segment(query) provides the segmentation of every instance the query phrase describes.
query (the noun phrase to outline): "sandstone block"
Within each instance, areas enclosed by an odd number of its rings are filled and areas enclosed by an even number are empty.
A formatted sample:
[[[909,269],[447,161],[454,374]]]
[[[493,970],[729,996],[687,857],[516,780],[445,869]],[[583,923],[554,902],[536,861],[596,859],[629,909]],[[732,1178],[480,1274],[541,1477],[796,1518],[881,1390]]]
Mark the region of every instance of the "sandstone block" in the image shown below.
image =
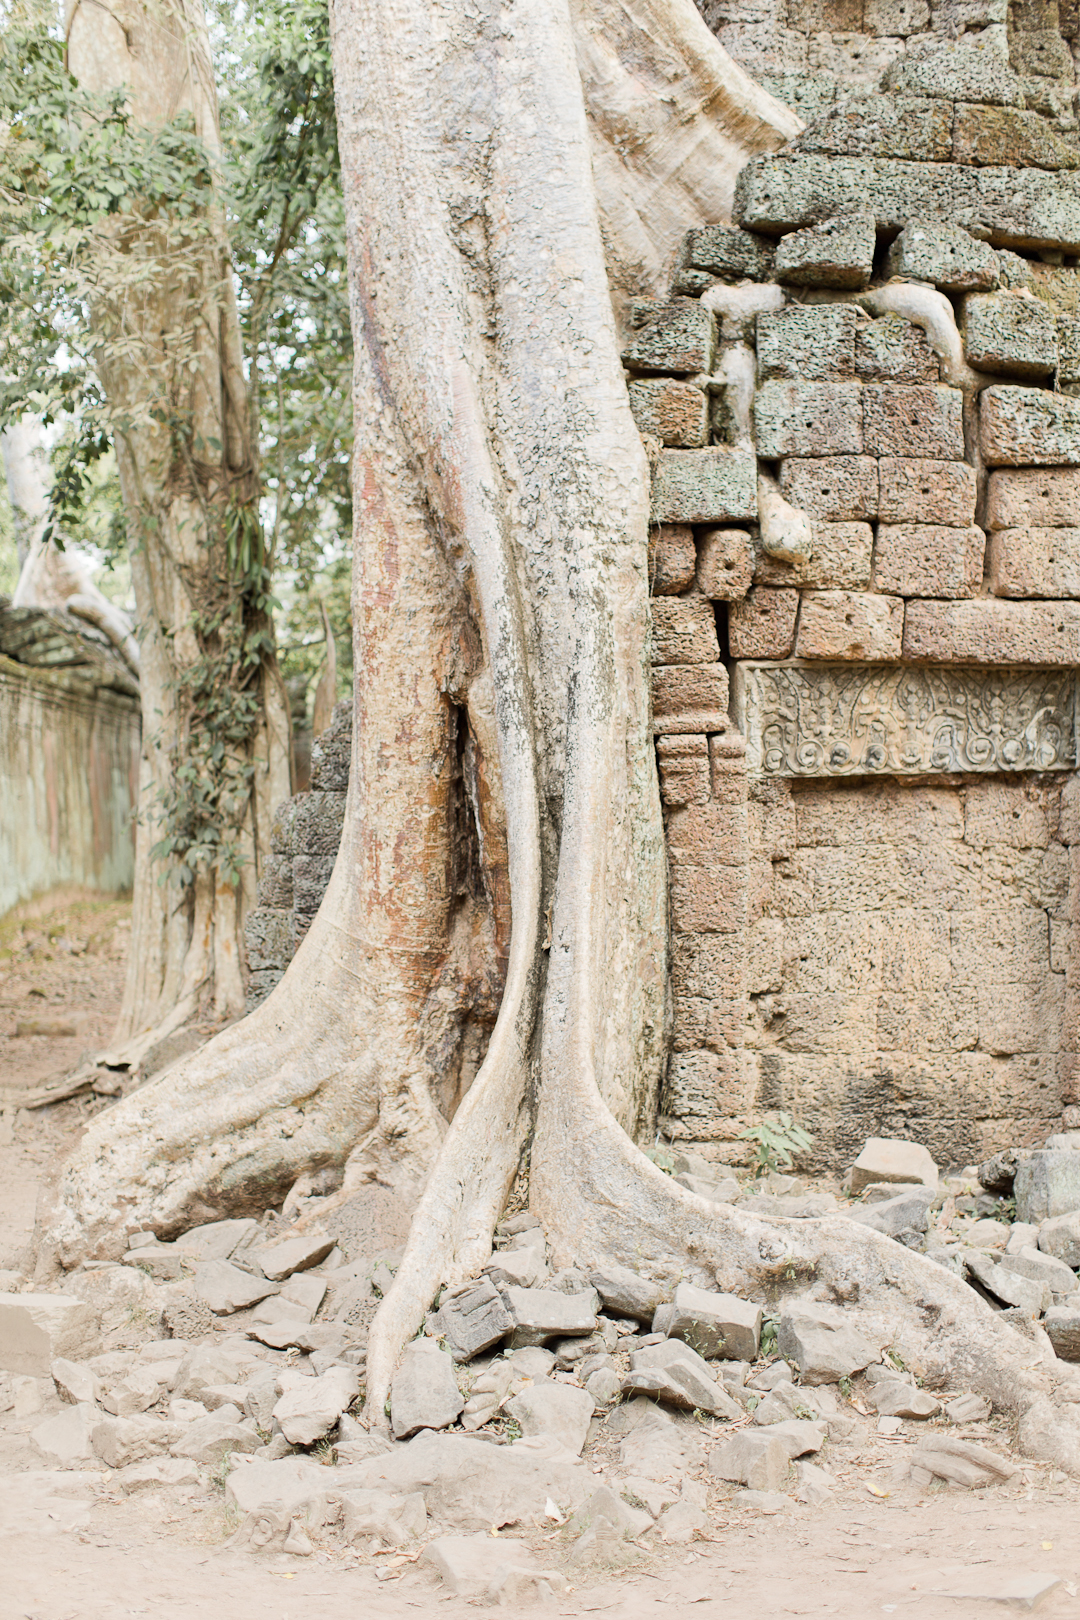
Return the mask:
[[[855,361],[857,376],[868,381],[882,381],[916,385],[938,383],[940,367],[938,359],[921,327],[896,313],[888,313],[858,331],[855,346]]]
[[[657,438],[665,446],[696,448],[707,444],[708,398],[704,391],[692,384],[669,378],[651,378],[631,382],[628,389],[631,409],[640,434]]]
[[[1038,1247],[1040,1251],[1059,1260],[1073,1270],[1080,1268],[1080,1212],[1073,1212],[1052,1217],[1042,1222],[1038,1229]]]
[[[65,1407],[60,1413],[46,1419],[32,1430],[30,1439],[51,1465],[61,1469],[71,1468],[94,1457],[92,1438],[94,1428],[101,1419],[101,1413],[92,1402],[81,1402]]]
[[[689,525],[660,525],[649,532],[649,568],[650,590],[653,595],[677,594],[687,589],[694,581],[697,558],[693,530]]]
[[[1031,526],[1072,526],[1080,512],[1080,467],[1048,467],[1044,469],[1033,468],[991,472],[988,482],[986,525],[989,530],[1021,528]]]
[[[246,1427],[215,1414],[191,1423],[171,1448],[174,1457],[213,1467],[219,1466],[230,1453],[250,1454],[261,1448],[263,1441],[253,1427]]]
[[[439,1309],[432,1319],[432,1331],[445,1340],[455,1361],[466,1361],[497,1343],[512,1329],[513,1320],[499,1292],[488,1278],[481,1278],[460,1285],[443,1293]]]
[[[75,1359],[86,1346],[96,1324],[89,1306],[77,1297],[63,1294],[29,1293],[0,1293],[0,1369],[12,1373],[44,1378],[50,1376],[52,1363],[59,1358]]]
[[[663,1301],[665,1289],[660,1285],[627,1268],[613,1264],[607,1264],[593,1269],[589,1275],[589,1280],[598,1293],[608,1314],[636,1319],[641,1322],[651,1322],[656,1310]]]
[[[655,731],[700,733],[716,731],[726,723],[728,699],[728,680],[726,668],[722,663],[658,667],[653,670],[651,684]]]
[[[808,658],[833,658],[872,661],[892,661],[900,658],[904,613],[904,602],[898,597],[843,591],[808,591],[803,594],[796,643],[796,656]]]
[[[879,516],[882,522],[939,524],[962,528],[972,523],[975,513],[977,486],[974,468],[962,461],[901,457],[882,457],[879,462]]]
[[[794,589],[772,589],[765,587],[753,587],[743,601],[730,604],[728,615],[729,644],[731,656],[736,659],[782,659],[790,657],[794,643],[796,618],[799,610],[799,592]]]
[[[654,599],[651,605],[652,619],[652,661],[657,665],[715,664],[720,658],[714,610],[709,599],[703,596],[668,596]]]
[[[1080,1361],[1080,1309],[1070,1306],[1053,1306],[1046,1312],[1043,1325],[1058,1358],[1073,1362]]]
[[[673,861],[683,865],[742,865],[746,860],[747,821],[745,805],[720,804],[712,801],[675,810],[667,818],[666,832],[667,842]]]
[[[796,380],[845,379],[854,377],[857,312],[852,305],[827,305],[793,306],[777,312],[758,314],[756,324],[758,379],[778,378]]]
[[[740,229],[714,225],[689,231],[684,239],[680,257],[680,273],[689,270],[724,279],[739,280],[768,281],[772,273],[774,249],[771,242]]]
[[[890,248],[887,261],[888,274],[906,279],[928,281],[943,291],[956,292],[987,290],[996,286],[999,279],[999,264],[997,256],[987,244],[972,237],[967,231],[939,219],[907,223]]]
[[[909,601],[904,620],[903,654],[906,658],[944,662],[1068,666],[1080,663],[1080,606],[1070,602],[1026,602],[999,600],[961,602]]]
[[[1018,168],[1040,168],[1050,170],[1076,169],[1080,156],[1046,119],[1033,112],[1014,107],[998,107],[960,103],[955,108],[952,133],[952,157],[957,163],[983,166],[1014,165]]]
[[[754,553],[749,533],[745,530],[725,528],[710,528],[703,533],[698,550],[697,563],[697,584],[704,596],[713,600],[738,601],[746,595],[752,581]]]
[[[870,588],[873,545],[873,531],[867,522],[822,523],[813,522],[811,555],[792,564],[785,564],[764,555],[758,557],[754,573],[755,584],[823,589],[864,590]]]
[[[785,460],[781,465],[780,486],[784,498],[804,511],[813,519],[829,523],[844,523],[875,518],[878,514],[879,486],[879,461],[871,456],[836,456],[817,458],[793,458]]]
[[[952,109],[939,100],[922,97],[892,96],[847,86],[842,100],[810,124],[793,143],[795,150],[859,158],[880,157],[930,162],[948,162],[952,152]],[[908,7],[908,0],[869,0],[883,10],[885,5]]]
[[[678,298],[668,302],[656,299],[640,299],[631,301],[629,316],[632,330],[622,356],[624,364],[633,372],[698,373],[711,371],[715,342],[715,321],[711,312],[695,299]]]
[[[302,1237],[287,1239],[250,1250],[250,1257],[261,1269],[265,1276],[275,1281],[283,1281],[294,1273],[306,1270],[327,1257],[334,1246],[334,1239],[323,1234],[310,1233]]]
[[[764,1430],[749,1429],[742,1431],[710,1453],[708,1461],[709,1472],[721,1479],[743,1484],[756,1491],[778,1491],[785,1480],[791,1461],[788,1449],[782,1440]]]
[[[1073,1270],[1061,1260],[1030,1246],[1025,1246],[1015,1252],[1007,1253],[1001,1258],[1000,1265],[1003,1270],[1046,1285],[1052,1293],[1064,1296],[1070,1296],[1077,1289],[1077,1279]]]
[[[1074,466],[1080,464],[1080,400],[1046,390],[994,385],[982,392],[980,399],[980,442],[983,458],[988,466]]]
[[[906,55],[892,65],[883,76],[883,88],[903,94],[932,97],[955,102],[971,102],[1003,107],[1023,107],[1024,101],[1020,80],[997,52],[936,42]]]
[[[851,1168],[851,1194],[856,1195],[874,1183],[915,1184],[936,1188],[938,1180],[937,1167],[927,1149],[919,1144],[896,1138],[870,1138]]]
[[[778,281],[799,286],[823,286],[855,289],[864,287],[869,283],[876,241],[875,219],[872,214],[863,210],[846,212],[826,221],[797,230],[782,238],[776,250],[775,274]]]
[[[455,1379],[453,1359],[433,1338],[418,1338],[406,1345],[401,1364],[393,1378],[391,1394],[391,1418],[395,1439],[402,1440],[422,1429],[440,1430],[457,1420],[465,1404]]]
[[[509,1402],[507,1410],[518,1422],[525,1437],[548,1435],[570,1451],[580,1455],[595,1409],[593,1397],[585,1390],[562,1384],[549,1383],[527,1388]]]
[[[687,1284],[677,1286],[672,1305],[661,1306],[654,1320],[654,1331],[664,1331],[669,1338],[681,1339],[703,1357],[714,1358],[721,1356],[728,1360],[754,1360],[758,1353],[762,1319],[762,1307],[733,1295],[713,1293]]]
[[[964,455],[962,396],[959,390],[932,385],[869,384],[863,390],[863,441],[867,453],[880,456],[962,460]]]
[[[965,529],[923,524],[894,524],[880,523],[874,557],[872,585],[875,590],[906,596],[945,598],[971,597],[977,593],[982,584],[985,535],[977,526]]]
[[[118,1469],[163,1453],[183,1432],[177,1426],[148,1415],[141,1414],[124,1418],[114,1417],[102,1418],[92,1427],[91,1440],[94,1454],[111,1469]]]
[[[734,866],[689,866],[671,873],[670,884],[673,927],[678,933],[734,933],[745,927],[747,907],[745,874]]]
[[[229,1314],[249,1307],[277,1292],[277,1284],[263,1277],[258,1278],[224,1260],[211,1260],[196,1267],[194,1278],[195,1292],[216,1315]]]
[[[842,1309],[804,1298],[787,1301],[782,1310],[778,1332],[778,1347],[782,1356],[800,1372],[802,1383],[810,1385],[834,1383],[880,1360],[880,1350],[857,1332],[849,1317]]]
[[[870,1402],[880,1416],[924,1420],[938,1415],[941,1411],[941,1404],[926,1392],[900,1380],[890,1380],[875,1385],[870,1394]]]
[[[834,157],[807,153],[756,157],[743,167],[736,184],[735,212],[742,225],[770,233],[783,232],[847,210],[872,210],[879,230],[901,231],[911,220],[931,216],[985,231],[993,242],[1024,248],[1052,247],[1071,254],[1080,251],[1080,202],[1072,176],[1035,169],[1021,170],[1005,167],[977,168],[953,163],[921,163],[887,158],[869,159]]]
[[[1080,1211],[1080,1154],[1071,1150],[1041,1149],[1033,1152],[1018,1164],[1014,1185],[1017,1220],[1042,1224],[1053,1217]]]
[[[706,738],[702,735],[680,733],[675,735],[661,735],[656,738],[657,758],[662,802],[667,807],[674,807],[707,804],[710,798],[711,775]]]
[[[593,1289],[576,1294],[565,1294],[553,1289],[528,1289],[508,1287],[502,1293],[514,1323],[511,1340],[512,1347],[542,1345],[554,1338],[585,1335],[595,1331],[599,1298]]]
[[[925,1233],[928,1225],[928,1210],[936,1189],[936,1187],[913,1189],[871,1204],[850,1208],[844,1211],[846,1218],[898,1239],[905,1233]]]
[[[963,303],[963,334],[965,354],[970,365],[985,372],[1036,378],[1051,375],[1058,364],[1057,324],[1051,309],[1038,299],[1019,292],[999,291],[970,295]]]
[[[743,522],[757,518],[757,467],[754,455],[718,446],[699,450],[667,450],[662,453],[652,484],[652,521],[656,523],[693,524]]]
[[[318,1378],[301,1378],[283,1394],[273,1409],[273,1416],[290,1444],[310,1446],[327,1434],[358,1393],[359,1381],[355,1368],[334,1366]]]
[[[863,409],[860,386],[854,383],[792,382],[773,379],[764,383],[755,396],[754,415],[758,454],[768,460],[789,456],[822,456],[862,452],[863,446]]]
[[[992,593],[999,597],[1080,598],[1080,528],[1038,528],[1001,529],[991,534],[989,550],[989,577]]]

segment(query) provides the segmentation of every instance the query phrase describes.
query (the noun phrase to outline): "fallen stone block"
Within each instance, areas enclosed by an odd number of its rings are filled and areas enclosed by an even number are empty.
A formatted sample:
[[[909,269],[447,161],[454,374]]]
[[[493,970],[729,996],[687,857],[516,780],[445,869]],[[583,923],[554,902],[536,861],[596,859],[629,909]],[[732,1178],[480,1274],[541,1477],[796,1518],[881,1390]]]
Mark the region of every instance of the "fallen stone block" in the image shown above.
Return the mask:
[[[90,1341],[96,1326],[94,1313],[86,1303],[72,1295],[39,1293],[0,1293],[0,1370],[36,1377],[49,1377],[53,1361],[61,1357],[75,1359]]]
[[[118,1485],[130,1495],[143,1490],[154,1489],[199,1486],[203,1483],[203,1475],[195,1462],[183,1457],[170,1456],[151,1459],[144,1462],[131,1464],[117,1472],[110,1484]]]
[[[650,1513],[631,1506],[609,1486],[604,1485],[598,1488],[575,1512],[568,1521],[567,1530],[577,1536],[604,1523],[616,1534],[627,1539],[634,1539],[650,1530],[653,1524],[653,1517]]]
[[[117,1416],[128,1416],[145,1411],[157,1402],[162,1390],[162,1383],[153,1367],[135,1367],[124,1377],[115,1381],[110,1381],[100,1397],[100,1403],[105,1411]]]
[[[892,1198],[845,1209],[843,1213],[848,1219],[897,1239],[904,1233],[925,1233],[928,1228],[929,1209],[934,1197],[934,1188],[921,1187],[903,1192]]]
[[[666,1290],[660,1285],[627,1268],[612,1264],[593,1269],[589,1274],[589,1281],[596,1290],[605,1309],[613,1315],[651,1323],[656,1310],[664,1300]]]
[[[713,1293],[687,1284],[679,1284],[670,1306],[661,1306],[654,1321],[654,1331],[664,1332],[668,1337],[683,1340],[705,1358],[756,1359],[760,1342],[762,1307],[733,1295]]]
[[[46,1419],[30,1432],[33,1443],[51,1465],[62,1469],[92,1458],[95,1454],[92,1442],[93,1430],[103,1417],[100,1409],[91,1402],[81,1402],[66,1407],[58,1414]]]
[[[354,1489],[342,1495],[343,1535],[348,1546],[370,1541],[389,1547],[399,1547],[424,1536],[427,1526],[427,1513],[423,1495],[418,1492],[402,1495],[380,1490]]]
[[[287,1239],[249,1250],[245,1256],[259,1267],[266,1277],[274,1281],[283,1281],[295,1272],[307,1270],[327,1257],[334,1246],[335,1240],[330,1236],[312,1234],[307,1236]]]
[[[707,1465],[710,1473],[719,1478],[746,1485],[754,1491],[778,1491],[786,1478],[791,1459],[788,1446],[768,1430],[744,1430],[710,1452]]]
[[[169,1381],[170,1391],[180,1399],[199,1400],[204,1389],[214,1385],[238,1382],[240,1369],[238,1362],[214,1345],[196,1345],[184,1355]]]
[[[1043,1325],[1058,1358],[1072,1362],[1080,1361],[1080,1308],[1074,1305],[1052,1306],[1046,1311]]]
[[[225,1261],[213,1260],[197,1265],[193,1281],[196,1293],[216,1315],[230,1314],[251,1307],[277,1291],[277,1283],[259,1278]]]
[[[288,1390],[275,1405],[273,1415],[290,1444],[309,1445],[326,1435],[359,1392],[359,1380],[355,1370],[347,1367],[334,1367],[320,1377],[303,1381],[303,1385]]]
[[[952,1581],[945,1585],[926,1589],[929,1597],[944,1597],[991,1604],[1000,1604],[1023,1610],[1032,1610],[1039,1606],[1043,1599],[1063,1584],[1058,1576],[1040,1573],[1006,1576],[995,1575],[991,1579],[973,1572],[969,1578]]]
[[[584,1445],[595,1409],[593,1397],[587,1390],[563,1384],[545,1383],[525,1389],[508,1402],[507,1410],[520,1426],[523,1437],[550,1436],[569,1451],[579,1455]]]
[[[59,1356],[52,1362],[51,1371],[54,1384],[61,1399],[73,1404],[96,1403],[100,1398],[102,1390],[101,1381],[87,1363],[74,1361]]]
[[[406,1347],[401,1364],[393,1378],[391,1397],[391,1419],[396,1439],[404,1439],[423,1428],[442,1430],[457,1419],[465,1404],[455,1378],[452,1357],[441,1348],[435,1339],[419,1338],[410,1342]]]
[[[348,1342],[347,1329],[339,1322],[306,1322],[298,1316],[278,1318],[271,1322],[252,1322],[247,1329],[248,1336],[274,1349],[296,1348],[309,1353],[317,1352],[336,1360],[341,1355]]]
[[[1039,1251],[1058,1260],[1072,1270],[1080,1269],[1080,1210],[1066,1214],[1058,1215],[1045,1220],[1038,1227],[1037,1244]]]
[[[263,1440],[255,1430],[240,1423],[224,1420],[215,1414],[193,1423],[185,1428],[180,1438],[173,1443],[171,1450],[173,1456],[215,1468],[232,1452],[251,1454],[262,1446]]]
[[[768,1435],[783,1442],[791,1459],[819,1452],[824,1443],[827,1435],[827,1427],[825,1423],[807,1419],[787,1418],[768,1427]]]
[[[112,1417],[99,1419],[92,1430],[91,1441],[95,1455],[111,1468],[118,1469],[132,1463],[140,1462],[167,1451],[172,1443],[180,1437],[181,1429],[177,1426],[147,1415],[139,1415],[124,1418]]]
[[[689,1345],[676,1338],[631,1353],[631,1371],[623,1381],[624,1393],[640,1393],[688,1410],[700,1409],[717,1416],[736,1418],[741,1416],[741,1409],[715,1378],[705,1360]]]
[[[869,1401],[880,1416],[913,1419],[925,1419],[938,1415],[941,1410],[941,1404],[926,1392],[913,1387],[905,1382],[889,1381],[876,1384],[870,1391]]]
[[[1077,1274],[1064,1262],[1030,1245],[1002,1256],[999,1263],[1001,1268],[1049,1287],[1054,1294],[1068,1296],[1077,1289]]]
[[[1042,1225],[1053,1217],[1080,1212],[1080,1154],[1070,1150],[1040,1149],[1032,1152],[1018,1164],[1014,1184],[1017,1219]]]
[[[920,1145],[901,1139],[873,1138],[868,1140],[853,1165],[849,1176],[853,1197],[873,1183],[919,1184],[936,1188],[938,1179],[937,1168],[928,1150]]]
[[[993,1409],[988,1401],[973,1393],[966,1393],[945,1405],[945,1414],[949,1421],[957,1424],[983,1421],[991,1415]]]
[[[531,1288],[540,1284],[547,1274],[543,1253],[537,1248],[503,1250],[493,1255],[483,1268],[483,1272],[497,1287],[512,1286]]]
[[[841,1308],[806,1299],[796,1299],[784,1303],[778,1329],[778,1347],[782,1356],[800,1372],[803,1383],[811,1385],[834,1383],[880,1360],[880,1350],[859,1333]]]
[[[140,1269],[156,1282],[165,1282],[179,1279],[184,1271],[185,1263],[190,1264],[190,1260],[182,1251],[172,1244],[156,1244],[146,1247],[128,1250],[123,1258],[123,1264]]]
[[[454,1595],[471,1600],[481,1599],[493,1603],[512,1601],[516,1603],[543,1601],[566,1589],[565,1577],[556,1571],[539,1569],[533,1554],[523,1541],[474,1534],[470,1536],[442,1536],[430,1542],[421,1555],[421,1564],[431,1569]]]
[[[249,1218],[216,1221],[193,1228],[175,1240],[174,1248],[192,1262],[200,1263],[215,1260],[226,1260],[242,1245],[247,1246],[260,1232],[257,1221]]]
[[[968,1250],[964,1258],[968,1270],[998,1301],[1023,1311],[1030,1319],[1039,1316],[1052,1303],[1052,1293],[1047,1285],[1007,1271],[992,1256]]]
[[[326,1495],[338,1496],[343,1493],[338,1481],[344,1470],[338,1469],[333,1473],[305,1457],[291,1456],[273,1461],[252,1460],[244,1463],[228,1474],[225,1484],[226,1503],[242,1514],[261,1512],[306,1513],[319,1521],[326,1512]]]
[[[596,1330],[599,1299],[595,1290],[569,1295],[554,1289],[528,1289],[509,1287],[502,1292],[512,1323],[510,1342],[513,1348],[541,1345],[554,1338],[591,1334]]]

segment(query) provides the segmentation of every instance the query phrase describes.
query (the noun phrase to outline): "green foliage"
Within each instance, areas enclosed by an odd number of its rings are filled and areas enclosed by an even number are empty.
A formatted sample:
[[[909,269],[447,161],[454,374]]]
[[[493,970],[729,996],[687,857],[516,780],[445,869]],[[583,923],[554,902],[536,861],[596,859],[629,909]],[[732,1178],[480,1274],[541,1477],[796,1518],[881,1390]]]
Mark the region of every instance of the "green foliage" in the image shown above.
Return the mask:
[[[19,568],[12,513],[5,484],[0,480],[0,595],[11,595],[18,580]]]
[[[808,1150],[813,1145],[813,1138],[804,1128],[795,1123],[791,1115],[783,1110],[768,1115],[759,1123],[740,1132],[740,1140],[750,1140],[758,1145],[753,1165],[756,1177],[779,1169],[788,1170],[792,1165],[794,1155]]]

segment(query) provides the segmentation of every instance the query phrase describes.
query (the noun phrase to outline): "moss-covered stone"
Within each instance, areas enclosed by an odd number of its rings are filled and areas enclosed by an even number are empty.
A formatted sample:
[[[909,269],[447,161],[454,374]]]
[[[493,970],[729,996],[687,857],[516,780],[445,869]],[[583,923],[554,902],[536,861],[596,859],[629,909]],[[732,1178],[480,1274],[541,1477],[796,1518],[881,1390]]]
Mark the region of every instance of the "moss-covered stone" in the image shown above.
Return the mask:
[[[923,161],[948,161],[952,154],[953,109],[949,103],[935,99],[885,95],[874,89],[851,94],[814,121],[793,143],[794,150],[861,157],[891,157]]]

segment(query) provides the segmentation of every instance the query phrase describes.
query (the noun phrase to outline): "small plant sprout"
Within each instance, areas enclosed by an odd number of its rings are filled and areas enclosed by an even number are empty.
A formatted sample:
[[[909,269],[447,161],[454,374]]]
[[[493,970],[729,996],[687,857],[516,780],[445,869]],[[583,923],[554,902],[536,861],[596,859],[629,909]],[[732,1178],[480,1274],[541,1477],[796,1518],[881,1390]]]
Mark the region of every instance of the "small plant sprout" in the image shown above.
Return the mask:
[[[813,1144],[813,1137],[784,1110],[765,1116],[762,1121],[740,1133],[740,1140],[750,1140],[757,1144],[753,1166],[755,1177],[761,1177],[773,1171],[791,1169],[794,1155],[807,1151]]]

